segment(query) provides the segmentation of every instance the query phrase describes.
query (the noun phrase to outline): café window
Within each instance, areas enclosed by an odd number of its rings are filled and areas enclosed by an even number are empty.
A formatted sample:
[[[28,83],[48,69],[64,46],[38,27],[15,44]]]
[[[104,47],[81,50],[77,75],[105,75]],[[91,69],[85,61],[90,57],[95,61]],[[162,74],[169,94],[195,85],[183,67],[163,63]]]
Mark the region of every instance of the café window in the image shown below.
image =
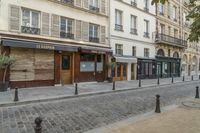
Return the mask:
[[[65,70],[69,70],[70,68],[70,56],[66,55],[63,55],[62,58],[62,69]]]
[[[80,72],[94,72],[95,70],[95,55],[93,54],[81,54],[80,57]]]
[[[96,67],[96,71],[103,71],[103,55],[97,55],[97,62]]]

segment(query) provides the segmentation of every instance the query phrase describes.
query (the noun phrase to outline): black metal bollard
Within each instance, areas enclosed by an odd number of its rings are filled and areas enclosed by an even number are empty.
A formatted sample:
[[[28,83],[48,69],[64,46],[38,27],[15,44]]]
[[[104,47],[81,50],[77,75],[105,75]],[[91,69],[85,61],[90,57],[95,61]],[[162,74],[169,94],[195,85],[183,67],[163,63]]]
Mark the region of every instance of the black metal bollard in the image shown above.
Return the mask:
[[[185,79],[185,78],[184,75],[182,80],[184,83]]]
[[[16,86],[15,91],[14,100],[15,102],[19,101],[18,92],[18,88]]]
[[[42,128],[41,124],[42,122],[42,118],[38,117],[35,119],[35,125],[36,123],[35,129],[35,133],[42,133]]]
[[[160,106],[160,95],[156,95],[156,106],[155,113],[161,113]]]
[[[174,77],[172,76],[171,84],[172,83],[174,83]]]
[[[193,74],[191,80],[193,81]]]
[[[195,98],[199,98],[199,86],[196,86],[196,94]]]
[[[75,83],[75,95],[78,95],[78,85],[79,84]]]
[[[139,79],[139,87],[141,87],[141,79]]]
[[[160,84],[160,80],[158,76],[157,83],[158,86]]]
[[[113,81],[113,86],[112,90],[115,90],[115,81]]]

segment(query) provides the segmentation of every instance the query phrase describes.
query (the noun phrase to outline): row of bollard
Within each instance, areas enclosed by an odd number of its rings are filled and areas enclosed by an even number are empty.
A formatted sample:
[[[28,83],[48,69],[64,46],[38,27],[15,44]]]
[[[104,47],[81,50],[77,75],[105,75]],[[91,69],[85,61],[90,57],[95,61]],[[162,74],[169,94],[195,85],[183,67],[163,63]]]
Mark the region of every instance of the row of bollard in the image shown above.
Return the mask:
[[[160,104],[160,95],[157,94],[156,97],[156,104],[155,113],[161,113]],[[196,91],[195,98],[199,98],[199,86],[196,86]]]

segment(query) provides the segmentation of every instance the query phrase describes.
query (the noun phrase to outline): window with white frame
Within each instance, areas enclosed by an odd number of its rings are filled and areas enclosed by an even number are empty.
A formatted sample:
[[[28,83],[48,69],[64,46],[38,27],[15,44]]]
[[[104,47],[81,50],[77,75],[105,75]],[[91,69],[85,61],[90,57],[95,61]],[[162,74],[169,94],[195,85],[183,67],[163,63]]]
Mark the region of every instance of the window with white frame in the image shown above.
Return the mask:
[[[148,12],[149,10],[149,0],[144,0],[144,10]]]
[[[40,20],[40,16],[38,11],[31,10],[29,9],[23,8],[22,11],[22,26],[35,28],[39,28],[40,26],[40,22],[39,24]]]
[[[149,21],[148,20],[144,20],[144,37],[149,37]]]
[[[160,15],[164,15],[164,6],[161,2],[160,5]]]
[[[168,2],[167,7],[168,18],[170,18],[170,2],[168,0],[167,4]]]
[[[93,24],[90,23],[89,26],[89,40],[92,42],[99,42],[99,37],[98,39],[99,35],[99,25]]]
[[[117,44],[116,43],[115,48],[116,55],[123,55],[123,45],[121,44]]]
[[[149,48],[144,48],[144,57],[149,57]]]
[[[177,12],[177,7],[175,6],[173,6],[173,17],[174,21],[177,21],[177,14],[176,16]]]
[[[160,24],[160,32],[161,34],[165,34],[165,25],[164,24]]]
[[[131,15],[131,21],[130,24],[131,22],[130,28],[131,26],[131,33],[133,34],[137,34],[137,16]]]
[[[98,7],[99,6],[98,1],[99,0],[90,0],[90,5],[94,7]]]
[[[115,12],[115,29],[118,30],[123,30],[122,21],[122,11],[116,9]]]
[[[178,30],[176,29],[174,29],[174,37],[177,38],[178,38]]]
[[[65,18],[66,17],[61,17],[60,26],[60,33],[61,31],[60,36],[65,38],[69,38],[73,39],[74,38],[73,29],[73,24],[74,26],[73,22],[74,23],[73,19]]]

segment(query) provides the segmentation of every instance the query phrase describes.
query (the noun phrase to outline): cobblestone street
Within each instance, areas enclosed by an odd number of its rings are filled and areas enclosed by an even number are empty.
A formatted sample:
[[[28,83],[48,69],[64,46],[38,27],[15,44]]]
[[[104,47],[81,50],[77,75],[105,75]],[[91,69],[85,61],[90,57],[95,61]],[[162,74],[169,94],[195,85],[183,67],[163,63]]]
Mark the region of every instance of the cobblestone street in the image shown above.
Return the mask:
[[[199,81],[194,81],[192,82],[184,82],[186,83],[167,85],[163,86],[151,87],[144,89],[132,90],[121,92],[98,95],[87,97],[78,98],[70,99],[59,101],[25,105],[21,106],[11,107],[4,107],[0,108],[0,133],[34,133],[34,121],[37,116],[41,116],[43,119],[42,125],[43,129],[43,133],[81,133],[88,130],[107,125],[107,124],[116,122],[123,119],[140,114],[154,110],[155,106],[155,95],[160,93],[161,97],[161,107],[174,104],[178,104],[182,101],[195,96],[195,86],[199,85]]]

